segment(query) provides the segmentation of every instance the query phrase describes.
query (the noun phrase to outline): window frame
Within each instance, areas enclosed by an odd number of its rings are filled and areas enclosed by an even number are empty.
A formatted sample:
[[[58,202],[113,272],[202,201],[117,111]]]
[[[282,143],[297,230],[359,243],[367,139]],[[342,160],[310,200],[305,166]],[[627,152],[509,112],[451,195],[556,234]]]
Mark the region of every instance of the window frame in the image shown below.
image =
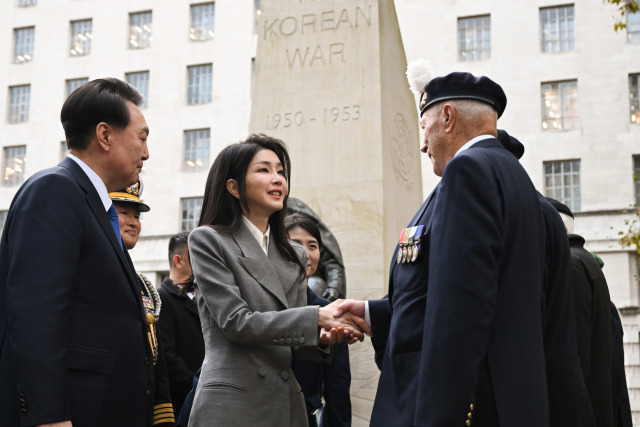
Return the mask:
[[[35,42],[35,26],[29,26],[27,27],[14,28],[14,46],[13,59],[15,64],[21,64],[32,61]]]
[[[542,82],[540,87],[541,99],[541,126],[543,131],[571,131],[579,128],[579,100],[578,83],[577,79],[558,81]],[[560,113],[557,115],[553,108],[553,101],[556,97],[558,106],[556,110]],[[571,116],[570,111],[565,115],[565,110],[574,110],[575,114]],[[551,87],[549,91],[545,93],[545,86]],[[567,92],[574,87],[575,87],[575,93]],[[557,127],[553,125],[557,123]]]
[[[153,39],[153,35],[152,31],[153,27],[153,10],[144,10],[146,11],[133,12],[129,13],[129,40],[128,45],[129,49],[137,50],[138,49],[145,49],[151,47]],[[148,17],[148,21],[143,20]],[[141,22],[133,22],[138,20]]]
[[[207,64],[192,65],[187,67],[187,105],[194,105],[207,104],[212,102],[213,81],[213,66],[212,62]],[[201,72],[196,75],[193,73],[197,70],[204,70],[208,70],[208,73]],[[208,78],[208,81],[202,82],[203,78]]]
[[[10,124],[15,124],[24,123],[29,121],[30,99],[31,85],[28,84],[21,85],[9,86],[7,117],[7,122]],[[25,89],[24,93],[18,93],[17,91],[21,90]]]
[[[70,21],[70,56],[75,57],[90,56],[93,37],[93,25],[92,18],[84,19]],[[83,30],[85,32],[78,32]],[[76,49],[82,49],[79,51]]]
[[[142,97],[142,102],[139,107],[142,110],[148,108],[149,91],[150,79],[150,70],[141,70],[143,71],[125,72],[125,81],[130,85],[134,87],[139,92]],[[138,81],[138,77],[144,75],[146,76],[146,80],[141,79]]]
[[[189,39],[193,42],[201,42],[211,40],[215,38],[215,1],[211,2],[197,3],[190,4],[190,18]],[[210,8],[210,16],[207,15]]]
[[[481,61],[491,59],[491,14],[464,17],[459,17],[457,21],[458,51],[458,61],[467,62]],[[467,43],[469,31],[473,34],[473,40]],[[478,32],[480,32],[480,37],[478,38]],[[465,25],[462,28],[461,24]]]
[[[199,219],[203,201],[203,197],[185,197],[180,199],[180,228],[181,232],[190,231],[197,227]],[[194,206],[185,206],[186,202]],[[193,207],[193,213],[188,211]],[[185,218],[185,213],[191,217]],[[189,228],[188,227],[193,224],[193,227]]]
[[[2,186],[7,187],[20,186],[24,181],[27,158],[26,155],[27,145],[15,145],[11,146],[3,147],[3,152],[2,167],[3,173]],[[9,181],[7,170],[10,169],[15,172],[17,168],[15,163],[22,164],[18,173],[10,174],[13,178]],[[21,152],[12,153],[11,150],[20,150]],[[20,159],[19,163],[16,159]],[[20,158],[19,154],[23,155]],[[15,177],[19,177],[16,180]]]
[[[581,159],[561,159],[563,160],[543,161],[544,192],[545,196],[553,198],[560,201],[568,206],[572,212],[580,212],[582,209],[582,192],[581,187],[582,183],[581,174]],[[556,170],[555,166],[559,166],[559,171],[552,170],[550,175],[546,172],[548,166]],[[577,186],[573,177],[577,176]],[[553,178],[558,177],[559,183]],[[575,165],[577,165],[577,170],[573,170]],[[570,170],[564,170],[567,165]],[[569,196],[565,196],[568,190]],[[568,184],[566,180],[570,181]]]
[[[202,128],[200,129],[194,129],[184,130],[183,135],[183,156],[182,169],[186,172],[197,172],[209,169],[208,168],[210,159],[211,139],[211,132],[210,128]],[[200,134],[206,132],[206,138],[200,136]],[[188,144],[193,144],[196,146],[189,149]],[[199,154],[206,154],[206,156],[198,157]],[[196,164],[198,160],[202,161],[200,165]],[[189,165],[189,161],[193,162],[193,165]],[[206,139],[206,147],[204,147],[204,142]]]
[[[576,49],[575,4],[566,4],[549,7],[541,7],[539,10],[540,36],[540,47],[542,53],[559,53],[571,51]],[[564,11],[568,12],[570,10],[571,14],[565,12],[565,16],[560,16]],[[552,11],[556,13],[553,17],[549,16]],[[550,28],[555,31],[549,32]],[[551,39],[552,34],[556,37]],[[550,34],[546,35],[548,31]]]

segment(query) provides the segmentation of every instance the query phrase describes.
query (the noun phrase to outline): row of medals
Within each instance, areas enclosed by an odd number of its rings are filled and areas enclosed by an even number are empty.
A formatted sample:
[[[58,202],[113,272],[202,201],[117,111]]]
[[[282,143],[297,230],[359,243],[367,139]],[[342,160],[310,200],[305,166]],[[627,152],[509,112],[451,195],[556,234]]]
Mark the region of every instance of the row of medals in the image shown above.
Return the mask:
[[[425,225],[420,225],[413,227],[403,229],[399,241],[399,246],[397,254],[397,263],[415,262],[419,255],[421,247],[420,242]]]

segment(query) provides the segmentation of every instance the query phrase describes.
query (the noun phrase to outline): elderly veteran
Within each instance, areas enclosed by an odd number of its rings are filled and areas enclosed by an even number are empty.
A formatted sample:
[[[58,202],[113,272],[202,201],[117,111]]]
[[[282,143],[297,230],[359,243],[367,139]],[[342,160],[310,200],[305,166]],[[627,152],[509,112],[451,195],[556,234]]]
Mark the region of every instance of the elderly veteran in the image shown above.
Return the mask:
[[[145,276],[137,273],[141,289],[141,297],[146,315],[147,323],[147,336],[149,344],[147,351],[147,361],[153,368],[153,374],[149,378],[149,391],[147,406],[147,426],[171,426],[175,425],[173,409],[170,398],[168,375],[163,352],[159,344],[158,331],[156,326],[160,313],[161,301],[157,291]],[[143,188],[142,182],[139,181],[128,187],[109,194],[118,215],[119,225],[123,246],[128,250],[133,249],[137,243],[141,229],[140,213],[149,211],[150,207],[140,200]]]
[[[420,94],[420,125],[425,130],[421,150],[432,162],[434,173],[443,178],[404,230],[398,230],[399,242],[391,263],[388,299],[373,301],[349,301],[342,303],[335,316],[347,311],[370,319],[374,345],[383,341],[385,351],[381,375],[370,426],[549,426],[549,414],[543,342],[542,292],[544,276],[545,239],[543,218],[536,190],[522,166],[497,140],[497,120],[505,110],[507,99],[501,87],[489,78],[458,72],[428,80],[423,73],[409,68],[413,88]]]

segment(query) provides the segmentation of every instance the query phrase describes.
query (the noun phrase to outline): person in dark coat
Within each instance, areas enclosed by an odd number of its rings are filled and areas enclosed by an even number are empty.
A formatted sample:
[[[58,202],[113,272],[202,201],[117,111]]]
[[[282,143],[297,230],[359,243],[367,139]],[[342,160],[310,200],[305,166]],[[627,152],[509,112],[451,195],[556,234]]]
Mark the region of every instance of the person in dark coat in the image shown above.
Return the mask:
[[[205,352],[204,341],[194,294],[193,277],[188,252],[188,231],[174,235],[170,238],[168,251],[169,255],[170,269],[169,276],[162,283],[158,291],[162,302],[162,315],[158,324],[160,332],[160,340],[165,353],[169,375],[171,398],[176,414],[179,414],[184,401],[191,388],[194,375],[202,364]]]
[[[550,412],[550,427],[584,427],[595,423],[593,412],[583,377],[578,354],[574,308],[573,291],[571,284],[571,254],[564,224],[556,208],[541,194],[537,192],[544,218],[546,242],[545,259],[544,302],[543,306],[544,320],[544,345]],[[519,160],[524,153],[524,144],[503,130],[498,130],[498,141]]]
[[[349,351],[346,343],[333,344],[331,364],[325,364],[302,359],[292,359],[292,369],[304,395],[308,418],[310,427],[317,427],[319,418],[321,427],[351,427],[351,411],[350,388],[351,378],[349,360]],[[314,219],[301,213],[286,216],[284,222],[290,239],[304,247],[307,251],[307,280],[311,277],[317,269],[324,247],[319,228]],[[307,305],[315,305],[324,306],[329,305],[329,301],[316,295],[308,286],[307,291]]]
[[[549,408],[544,355],[542,309],[546,242],[543,216],[535,188],[522,166],[497,140],[497,119],[506,107],[506,96],[500,86],[486,77],[476,77],[468,73],[452,73],[446,76],[434,78],[425,86],[420,85],[421,126],[425,131],[422,149],[429,156],[435,173],[443,178],[406,228],[398,231],[399,241],[391,264],[388,300],[363,302],[347,301],[339,306],[357,316],[370,316],[373,337],[388,333],[381,376],[371,420],[371,426],[453,426],[457,425],[492,426],[541,426],[549,424]]]
[[[150,156],[147,147],[148,125],[138,106],[142,99],[135,89],[121,80],[106,78],[87,82],[68,97],[62,107],[61,119],[70,153],[59,165],[36,173],[23,184],[14,197],[7,215],[0,243],[0,423],[4,427],[43,425],[108,427],[117,426],[145,426],[147,419],[148,380],[152,370],[147,355],[147,324],[138,282],[128,253],[122,248],[117,221],[108,193],[135,183],[145,160]]]
[[[161,302],[157,291],[145,276],[139,273],[137,275],[141,289],[141,296],[147,319],[147,336],[149,345],[147,349],[147,358],[152,369],[149,379],[149,393],[147,399],[147,427],[156,426],[170,427],[175,425],[174,413],[169,392],[169,382],[165,360],[165,354],[159,341],[157,324],[160,316]],[[150,207],[140,200],[143,188],[141,181],[121,190],[109,193],[118,215],[120,231],[123,245],[128,251],[133,249],[137,243],[141,230],[140,213],[149,211]]]
[[[611,359],[612,365],[611,369],[612,381],[612,415],[614,427],[633,427],[631,411],[626,378],[624,356],[623,335],[623,330],[621,320],[617,309],[613,302],[611,302],[611,335],[612,355]]]
[[[611,427],[613,422],[612,407],[611,368],[611,319],[610,296],[606,280],[599,265],[592,255],[584,248],[585,238],[573,233],[573,214],[568,207],[555,199],[547,198],[560,214],[565,225],[571,250],[571,280],[574,298],[578,353],[583,374],[598,427]]]

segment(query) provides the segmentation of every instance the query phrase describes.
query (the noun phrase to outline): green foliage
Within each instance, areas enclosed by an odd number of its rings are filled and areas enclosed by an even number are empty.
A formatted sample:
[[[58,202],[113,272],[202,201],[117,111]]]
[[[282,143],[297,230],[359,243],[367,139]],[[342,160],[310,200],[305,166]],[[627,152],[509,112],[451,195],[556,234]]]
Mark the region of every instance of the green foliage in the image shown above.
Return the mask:
[[[637,209],[633,218],[624,221],[626,230],[618,232],[620,242],[623,247],[634,247],[638,255],[640,255],[640,208]]]
[[[639,0],[602,0],[606,4],[610,4],[615,5],[621,17],[614,23],[614,29],[616,32],[622,30],[626,28],[626,22],[625,15],[631,14],[639,12],[640,8]]]

